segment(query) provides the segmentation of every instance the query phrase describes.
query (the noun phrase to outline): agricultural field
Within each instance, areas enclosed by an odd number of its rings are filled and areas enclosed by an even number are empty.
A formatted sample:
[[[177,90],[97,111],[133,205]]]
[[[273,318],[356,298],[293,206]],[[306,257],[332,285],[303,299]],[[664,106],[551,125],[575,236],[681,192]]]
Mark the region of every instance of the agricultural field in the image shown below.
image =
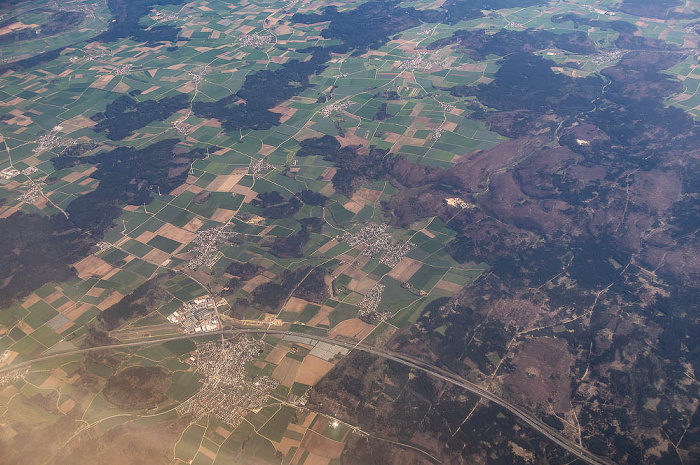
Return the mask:
[[[696,365],[696,243],[700,32],[698,2],[482,0],[462,1],[134,0],[18,1],[0,6],[0,448],[4,463],[121,463],[325,465],[387,463],[570,463],[580,450],[621,463],[692,463],[699,458]],[[211,328],[195,332],[171,316],[206,300]],[[494,404],[429,370],[444,370],[506,401]],[[206,358],[241,368],[227,383],[204,368]],[[504,403],[524,408],[542,429],[527,428]],[[537,435],[543,430],[563,437],[568,449]]]

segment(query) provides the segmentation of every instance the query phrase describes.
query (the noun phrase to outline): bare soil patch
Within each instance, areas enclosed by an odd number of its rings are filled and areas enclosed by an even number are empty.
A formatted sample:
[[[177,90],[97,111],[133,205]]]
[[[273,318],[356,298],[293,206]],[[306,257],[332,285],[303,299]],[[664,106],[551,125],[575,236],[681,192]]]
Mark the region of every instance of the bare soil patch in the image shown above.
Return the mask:
[[[335,366],[331,363],[314,356],[309,355],[304,360],[297,374],[295,381],[304,384],[313,386]]]
[[[300,447],[305,449],[314,454],[327,458],[339,458],[345,445],[341,442],[335,441],[325,437],[311,430],[308,430],[301,443]]]
[[[342,336],[352,338],[357,340],[361,340],[369,334],[376,327],[366,323],[357,318],[352,318],[341,322],[332,329],[329,333],[329,337]]]
[[[272,373],[272,377],[278,380],[282,385],[291,387],[297,375],[297,373],[302,363],[286,356],[279,364]]]

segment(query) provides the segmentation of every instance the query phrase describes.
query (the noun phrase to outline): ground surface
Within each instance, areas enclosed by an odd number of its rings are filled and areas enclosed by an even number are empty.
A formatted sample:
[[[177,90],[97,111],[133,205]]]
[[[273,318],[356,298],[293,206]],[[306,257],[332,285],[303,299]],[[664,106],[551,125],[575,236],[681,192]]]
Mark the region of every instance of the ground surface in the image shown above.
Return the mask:
[[[619,464],[690,464],[699,462],[700,276],[699,246],[700,119],[700,4],[695,0],[546,2],[534,0],[342,1],[95,0],[50,2],[13,0],[0,5],[0,371],[0,460],[9,463],[187,463],[198,464],[573,463],[575,457],[517,418],[514,409],[559,435],[571,451],[586,450]],[[221,334],[145,345],[156,338],[183,335],[185,325],[166,318],[201,297],[213,298],[209,315],[220,329],[257,328],[290,332],[223,339]],[[443,369],[502,399],[498,405],[403,362],[351,349],[359,343],[422,361],[434,374]],[[61,350],[69,355],[11,369],[13,365]],[[79,353],[78,349],[122,343],[137,345]]]

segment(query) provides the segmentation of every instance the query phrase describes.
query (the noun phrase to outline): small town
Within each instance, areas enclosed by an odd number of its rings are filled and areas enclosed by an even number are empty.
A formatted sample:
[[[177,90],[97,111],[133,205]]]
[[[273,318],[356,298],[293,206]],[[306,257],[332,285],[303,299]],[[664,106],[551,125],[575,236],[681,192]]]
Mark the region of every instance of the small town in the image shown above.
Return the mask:
[[[199,232],[192,242],[196,245],[190,251],[193,255],[187,266],[191,269],[195,269],[201,266],[211,267],[217,262],[222,253],[218,250],[218,243],[234,236],[236,233],[228,230],[225,224]]]
[[[437,66],[443,66],[446,64],[426,59],[427,53],[425,52],[420,52],[415,54],[411,59],[403,62],[399,65],[399,68],[411,71],[418,70],[427,70]]]
[[[40,153],[51,149],[55,147],[62,146],[67,146],[72,145],[76,142],[58,135],[63,128],[60,126],[55,126],[49,133],[42,136],[38,139],[37,143],[37,147],[33,149],[33,152]]]
[[[21,196],[21,200],[27,203],[34,203],[42,194],[41,188],[35,183],[31,183],[27,191]]]
[[[210,72],[208,65],[203,66],[197,66],[194,70],[188,71],[188,75],[192,77],[192,81],[195,86],[198,86],[202,81],[202,79]]]
[[[197,419],[210,415],[235,428],[243,421],[243,417],[247,411],[256,410],[262,407],[270,392],[278,386],[278,381],[268,377],[260,377],[254,380],[249,377],[244,366],[256,357],[265,345],[262,341],[242,337],[234,341],[230,340],[200,344],[195,352],[189,360],[197,372],[204,376],[204,382],[198,393],[176,408],[181,416],[191,414]]]
[[[256,161],[252,161],[249,169],[249,173],[252,174],[254,179],[259,178],[260,174],[275,168],[275,166],[268,163],[265,157],[261,159]]]
[[[28,373],[29,369],[27,368],[22,368],[13,370],[2,373],[0,373],[0,388],[8,385],[24,377]]]
[[[332,114],[336,112],[341,111],[350,106],[350,101],[342,101],[344,102],[335,103],[323,108],[320,112],[323,116],[328,117]]]
[[[360,309],[359,314],[360,318],[369,319],[377,318],[377,319],[384,321],[390,317],[391,313],[387,311],[378,311],[378,306],[381,300],[382,292],[385,287],[384,285],[377,283],[363,298],[357,305]]]
[[[264,35],[255,33],[251,34],[242,36],[241,41],[242,45],[249,47],[261,49],[262,48],[266,48],[274,44],[276,40],[274,36],[270,35]]]
[[[358,233],[345,235],[343,239],[352,247],[356,247],[362,244],[369,244],[377,241],[387,228],[387,225],[382,223],[378,224],[374,223],[367,223],[357,232]]]
[[[367,223],[356,234],[346,234],[343,239],[351,246],[356,247],[364,244],[365,246],[360,255],[375,258],[381,255],[380,262],[392,268],[399,264],[404,257],[416,246],[409,241],[392,243],[391,235],[385,232],[387,228],[386,224]]]
[[[399,242],[394,244],[390,244],[386,247],[384,255],[380,259],[380,263],[384,264],[392,268],[399,264],[404,257],[413,249],[417,246],[408,240],[404,242]]]

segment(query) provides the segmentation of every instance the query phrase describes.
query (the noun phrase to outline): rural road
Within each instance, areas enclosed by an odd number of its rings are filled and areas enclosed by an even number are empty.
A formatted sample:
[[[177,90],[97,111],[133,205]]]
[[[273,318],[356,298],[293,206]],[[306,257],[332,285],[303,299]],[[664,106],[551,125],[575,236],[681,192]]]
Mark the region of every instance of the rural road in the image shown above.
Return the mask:
[[[233,336],[250,334],[294,335],[343,347],[352,350],[358,350],[393,361],[423,372],[453,385],[458,386],[509,411],[524,423],[532,428],[579,459],[591,465],[614,465],[611,460],[595,455],[562,435],[558,431],[544,423],[532,414],[483,388],[456,375],[415,358],[402,354],[361,344],[319,336],[311,335],[301,332],[275,329],[241,328],[226,330],[220,333],[189,334],[157,339],[152,339],[102,346],[64,351],[41,356],[0,369],[0,373],[27,367],[34,363],[62,357],[108,349],[128,348],[177,340],[210,337],[220,335]]]

